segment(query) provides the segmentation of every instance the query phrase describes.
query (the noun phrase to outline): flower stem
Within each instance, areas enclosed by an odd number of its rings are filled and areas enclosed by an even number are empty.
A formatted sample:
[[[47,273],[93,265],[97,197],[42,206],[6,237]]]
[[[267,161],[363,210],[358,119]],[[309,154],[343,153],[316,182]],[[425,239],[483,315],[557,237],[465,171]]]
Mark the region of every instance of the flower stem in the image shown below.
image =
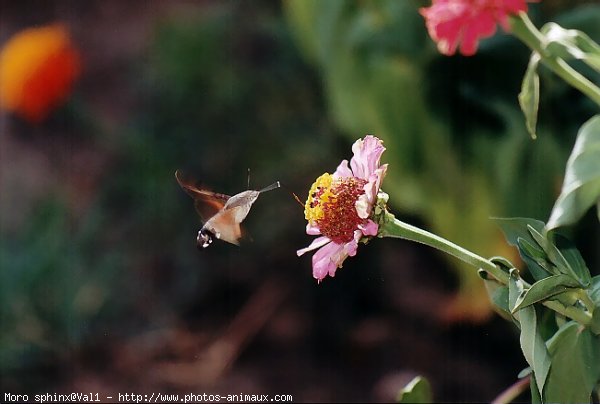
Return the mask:
[[[558,301],[554,300],[547,300],[543,302],[543,305],[566,317],[570,318],[587,327],[592,324],[592,316],[589,312],[578,309],[574,306],[565,306]],[[593,328],[592,326],[592,331],[596,333]]]
[[[595,304],[590,297],[586,290],[581,289],[577,291],[577,296],[581,301],[587,309],[589,312],[593,314],[593,311],[595,307]]]
[[[441,237],[429,232],[396,219],[393,214],[386,212],[384,222],[379,231],[379,237],[385,237],[400,238],[424,244],[437,249],[453,256],[477,268],[484,269],[497,279],[501,283],[506,285],[509,279],[509,275],[489,260],[482,257]]]
[[[600,89],[593,83],[574,69],[563,59],[549,53],[546,48],[546,38],[534,25],[526,13],[522,12],[517,16],[511,17],[511,26],[513,34],[523,42],[531,49],[540,55],[542,63],[563,79],[569,84],[586,95],[600,106]]]
[[[473,266],[478,269],[482,268],[504,285],[508,285],[509,281],[509,274],[491,261],[480,256],[441,237],[429,232],[396,219],[395,216],[386,210],[380,222],[378,237],[382,238],[384,237],[399,238],[424,244],[451,255]],[[555,300],[545,300],[543,305],[566,317],[570,318],[585,326],[589,326],[592,322],[592,316],[590,312],[581,310],[573,306],[566,306]],[[528,283],[524,281],[525,288],[531,287]]]

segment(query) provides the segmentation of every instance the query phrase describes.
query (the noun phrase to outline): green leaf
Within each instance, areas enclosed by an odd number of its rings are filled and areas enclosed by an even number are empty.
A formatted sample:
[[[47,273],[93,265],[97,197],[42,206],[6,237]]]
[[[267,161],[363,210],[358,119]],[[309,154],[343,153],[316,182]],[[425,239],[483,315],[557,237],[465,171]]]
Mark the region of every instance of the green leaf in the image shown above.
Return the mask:
[[[545,251],[536,243],[531,243],[526,239],[519,237],[517,241],[517,246],[521,249],[530,257],[538,262],[547,261],[547,255]]]
[[[576,246],[565,237],[555,232],[544,232],[544,223],[533,219],[521,218],[513,218],[511,219],[496,219],[507,237],[509,244],[516,245],[522,258],[527,265],[535,280],[539,280],[545,278],[549,275],[567,274],[580,281],[582,287],[588,286],[591,278],[588,269]]]
[[[596,335],[600,334],[600,275],[596,275],[598,276],[593,277],[589,289],[589,294],[590,298],[594,303],[594,310],[592,320],[591,329]]]
[[[430,383],[426,379],[421,376],[417,376],[410,381],[405,387],[401,389],[399,393],[398,392],[397,402],[402,403],[432,403],[432,395]]]
[[[595,42],[585,33],[574,29],[565,29],[555,23],[549,23],[542,27],[541,32],[545,34],[547,42],[546,48],[551,55],[559,57],[566,60],[573,59],[581,60],[594,69],[600,72],[600,46]]]
[[[547,232],[543,235],[529,225],[528,229],[530,234],[544,251],[550,262],[549,268],[556,268],[559,272],[578,280],[581,287],[586,287],[590,284],[591,276],[586,264],[574,244],[564,237],[551,231]],[[559,244],[564,248],[560,249],[555,243]],[[566,256],[570,257],[567,260]]]
[[[549,373],[543,397],[545,402],[576,403],[590,402],[592,391],[600,375],[600,341],[598,337],[591,334],[590,330],[580,326],[577,322],[571,321],[564,324],[548,342],[548,349],[552,358],[552,367]]]
[[[518,247],[520,256],[526,264],[533,277],[537,280],[545,278],[552,273],[537,263],[536,259],[530,256],[526,251],[527,246],[535,246],[535,241],[529,232],[527,226],[530,226],[540,231],[544,229],[545,224],[541,221],[529,218],[515,217],[517,218],[492,218],[499,225],[505,236],[509,244]],[[519,243],[519,239],[525,240],[528,243],[525,249]]]
[[[497,281],[494,277],[490,277],[487,271],[480,269],[478,271],[479,276],[483,279],[486,290],[496,312],[506,320],[512,320],[512,315],[509,308],[509,292],[508,287]],[[502,257],[493,257],[489,260],[495,264],[507,273],[515,267],[506,258]]]
[[[517,298],[513,309],[513,313],[538,302],[547,300],[552,297],[568,290],[572,288],[576,288],[580,286],[578,282],[568,275],[560,274],[548,277],[536,282],[528,289]]]
[[[500,256],[495,256],[490,258],[490,261],[501,268],[502,270],[508,274],[510,270],[515,268],[515,267],[507,258]]]
[[[500,312],[503,317],[510,319],[510,313],[508,309],[508,298],[509,292],[507,286],[501,286],[492,291],[490,295],[491,300],[494,305]],[[489,282],[486,282],[486,286],[487,286]]]
[[[580,130],[566,167],[565,176],[561,192],[553,208],[549,221],[546,225],[547,229],[553,229],[574,224],[583,216],[588,209],[599,202],[600,194],[600,114],[585,123]]]
[[[581,254],[573,242],[567,238],[555,232],[551,232],[551,237],[553,242],[559,250],[567,262],[570,267],[584,286],[588,286],[591,282],[591,274]]]
[[[535,376],[530,379],[531,403],[534,404],[541,404],[542,402],[540,391],[540,390],[537,385],[535,380]]]
[[[551,264],[550,267],[555,267],[559,272],[571,276],[574,280],[579,278],[567,260],[560,251],[548,237],[548,233],[543,235],[531,226],[527,226],[527,229],[538,245],[543,249]]]
[[[592,319],[590,326],[591,331],[596,335],[600,335],[600,309],[597,308],[597,306],[596,305],[596,309],[593,314]]]
[[[538,327],[538,321],[536,311],[533,306],[528,306],[513,314],[513,317],[519,322],[521,330],[520,337],[520,343],[522,351],[527,362],[533,370],[534,376],[541,395],[551,366],[551,360],[544,341]],[[510,271],[509,288],[509,307],[513,313],[519,296],[525,291],[523,281],[520,279],[516,270]]]
[[[517,376],[518,379],[521,379],[531,374],[532,372],[532,371],[531,367],[528,366],[520,371]]]
[[[600,275],[597,275],[592,278],[591,284],[589,288],[589,295],[592,300],[595,304],[595,307],[600,307]]]
[[[540,56],[537,52],[533,52],[530,59],[527,69],[522,82],[521,90],[518,96],[519,103],[525,117],[527,129],[533,139],[537,138],[536,131],[540,93],[540,89],[539,76],[537,72],[537,68],[540,60]]]
[[[557,14],[553,20],[562,26],[572,29],[577,29],[586,33],[596,40],[600,38],[600,26],[597,21],[600,21],[600,3],[592,4],[592,2],[586,2],[589,4],[581,4],[581,6],[565,9],[559,14]]]
[[[564,267],[569,266],[565,259],[554,245],[543,235],[538,231],[532,227],[528,225],[528,230],[536,242],[543,250],[548,259],[557,267]]]
[[[499,225],[505,236],[509,245],[518,246],[518,238],[523,238],[531,243],[535,242],[528,230],[528,225],[539,231],[543,231],[545,224],[541,221],[529,218],[517,217],[513,218],[492,218]]]
[[[523,238],[519,238],[518,241],[519,252],[521,256],[526,263],[530,271],[536,280],[543,279],[552,274],[556,275],[560,272],[548,261],[546,253],[536,244],[535,245]]]
[[[500,315],[507,320],[511,320],[512,316],[509,309],[509,294],[508,287],[504,286],[494,279],[490,279],[485,271],[480,269],[478,272],[484,280],[484,285],[485,287],[491,302],[498,313]]]

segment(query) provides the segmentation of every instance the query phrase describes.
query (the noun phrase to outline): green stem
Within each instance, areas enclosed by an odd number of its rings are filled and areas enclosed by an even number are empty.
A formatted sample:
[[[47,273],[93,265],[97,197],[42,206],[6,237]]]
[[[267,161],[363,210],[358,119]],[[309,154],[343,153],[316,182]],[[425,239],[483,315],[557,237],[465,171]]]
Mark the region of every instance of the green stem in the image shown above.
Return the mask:
[[[584,304],[589,312],[593,314],[595,304],[589,296],[588,292],[586,290],[582,289],[578,289],[576,292],[576,297]]]
[[[564,306],[559,302],[555,300],[547,300],[543,302],[543,305],[564,316],[570,318],[587,327],[591,325],[592,321],[592,315],[588,312],[580,310],[573,306]]]
[[[511,17],[511,26],[513,34],[527,45],[531,49],[540,55],[542,63],[572,86],[586,95],[600,106],[600,90],[597,86],[574,69],[566,62],[561,58],[551,55],[546,49],[546,38],[534,25],[529,18],[526,13],[522,12],[517,16]]]
[[[509,284],[509,274],[500,268],[491,261],[480,256],[441,237],[429,232],[396,219],[394,215],[385,210],[379,229],[378,237],[384,237],[399,238],[424,244],[439,250],[453,256],[478,269],[484,269],[501,283],[505,285]],[[590,313],[579,309],[573,306],[565,306],[558,301],[548,300],[542,303],[547,307],[563,315],[576,321],[585,326],[589,326],[592,321],[592,317]],[[527,282],[523,282],[526,289],[530,286]]]
[[[441,237],[429,232],[396,219],[393,214],[386,212],[386,216],[383,224],[379,232],[379,237],[385,237],[400,238],[424,244],[437,249],[453,256],[479,269],[480,268],[486,270],[500,282],[506,285],[509,279],[509,275],[489,260],[482,257]]]

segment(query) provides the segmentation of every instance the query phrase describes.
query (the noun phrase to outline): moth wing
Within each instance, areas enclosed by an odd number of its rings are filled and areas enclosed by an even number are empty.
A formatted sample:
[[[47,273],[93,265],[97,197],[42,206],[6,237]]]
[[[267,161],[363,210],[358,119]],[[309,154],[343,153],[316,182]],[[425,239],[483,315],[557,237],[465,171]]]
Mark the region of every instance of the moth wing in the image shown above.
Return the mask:
[[[196,199],[194,205],[196,211],[200,217],[203,223],[205,223],[217,214],[221,209],[223,205],[215,201],[204,200]]]
[[[230,196],[202,189],[196,186],[194,182],[188,178],[187,178],[178,170],[175,174],[177,182],[184,191],[194,199],[194,205],[203,222],[205,223],[222,210],[227,202],[230,198]]]
[[[240,212],[241,207],[235,207],[230,209],[224,209],[210,219],[203,227],[206,228],[212,232],[218,239],[228,242],[232,244],[239,245],[239,241],[242,237],[242,233],[240,225],[240,221],[236,219],[244,212]]]
[[[259,191],[249,190],[238,193],[231,197],[226,203],[223,209],[232,209],[240,207],[246,208],[246,215],[254,203],[257,199],[260,193]],[[243,218],[238,221],[242,222]]]

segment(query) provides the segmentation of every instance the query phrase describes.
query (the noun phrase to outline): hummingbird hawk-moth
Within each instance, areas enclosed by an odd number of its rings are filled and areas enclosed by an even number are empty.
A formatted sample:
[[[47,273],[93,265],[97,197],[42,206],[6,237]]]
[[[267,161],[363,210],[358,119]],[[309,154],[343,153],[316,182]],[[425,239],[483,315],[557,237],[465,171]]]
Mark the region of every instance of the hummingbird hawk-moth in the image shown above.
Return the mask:
[[[259,190],[246,190],[232,196],[213,192],[196,186],[194,182],[184,177],[178,169],[175,174],[176,179],[182,189],[194,199],[194,205],[203,223],[202,228],[198,231],[197,241],[198,247],[206,248],[211,245],[214,237],[232,244],[238,245],[242,235],[240,224],[247,216],[252,206],[260,194],[281,187],[279,181]]]

